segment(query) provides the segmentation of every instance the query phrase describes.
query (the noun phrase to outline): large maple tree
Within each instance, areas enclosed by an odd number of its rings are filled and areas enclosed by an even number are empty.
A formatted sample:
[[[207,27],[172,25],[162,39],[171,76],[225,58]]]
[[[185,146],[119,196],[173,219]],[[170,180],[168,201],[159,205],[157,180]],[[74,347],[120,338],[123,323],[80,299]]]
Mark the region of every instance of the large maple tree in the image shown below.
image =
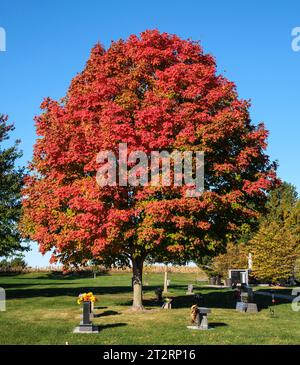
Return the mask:
[[[87,263],[90,259],[132,264],[134,289],[133,307],[142,309],[142,273],[144,260],[186,260],[219,252],[225,244],[227,238],[235,235],[240,227],[258,214],[263,205],[266,193],[276,182],[275,168],[265,153],[267,132],[263,125],[252,125],[249,115],[249,102],[238,98],[235,85],[217,72],[214,57],[204,53],[199,43],[155,30],[147,30],[139,36],[131,35],[128,39],[115,42],[106,50],[99,44],[94,47],[84,70],[73,79],[66,96],[60,101],[45,99],[41,106],[43,113],[36,118],[37,135],[30,175],[27,179],[24,191],[24,213],[21,227],[24,235],[38,242],[42,253],[53,251],[52,261],[60,260],[65,266]],[[119,143],[127,143],[129,151],[141,150],[147,153],[154,150],[205,151],[205,192],[198,198],[185,197],[186,187],[116,186],[99,187],[96,181],[97,164],[96,157],[101,150],[113,150],[117,155]]]

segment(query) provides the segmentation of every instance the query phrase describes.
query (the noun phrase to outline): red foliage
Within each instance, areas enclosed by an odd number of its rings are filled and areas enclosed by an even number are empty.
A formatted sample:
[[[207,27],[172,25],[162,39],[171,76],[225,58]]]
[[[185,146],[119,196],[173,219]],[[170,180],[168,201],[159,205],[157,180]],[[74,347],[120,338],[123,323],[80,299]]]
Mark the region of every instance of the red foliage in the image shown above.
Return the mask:
[[[216,65],[213,57],[204,53],[199,43],[155,31],[144,31],[139,37],[133,35],[126,41],[113,42],[107,51],[99,43],[93,49],[84,71],[74,78],[66,96],[60,103],[46,98],[41,106],[43,113],[35,119],[38,138],[35,145],[31,177],[27,178],[23,201],[24,209],[22,228],[25,235],[38,242],[42,252],[54,249],[53,260],[58,258],[65,263],[84,263],[91,258],[145,257],[161,258],[166,255],[172,257],[193,257],[217,250],[229,233],[233,234],[238,226],[257,214],[264,200],[264,195],[276,182],[275,167],[265,154],[267,132],[262,124],[257,127],[251,124],[248,111],[249,102],[239,99],[234,84],[216,73]],[[98,152],[108,149],[116,151],[120,142],[128,143],[128,152],[135,150],[200,150],[205,152],[205,175],[206,191],[200,198],[185,198],[185,188],[164,187],[110,187],[100,188],[96,183],[95,175],[97,169],[96,156]]]

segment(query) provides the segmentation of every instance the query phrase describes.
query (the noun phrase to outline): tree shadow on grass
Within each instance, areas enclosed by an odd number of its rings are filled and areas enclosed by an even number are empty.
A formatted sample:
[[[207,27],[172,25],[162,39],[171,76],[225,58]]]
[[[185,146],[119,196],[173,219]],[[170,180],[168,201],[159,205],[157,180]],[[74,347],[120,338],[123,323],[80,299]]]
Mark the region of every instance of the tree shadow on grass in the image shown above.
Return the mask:
[[[236,299],[232,290],[224,288],[224,289],[213,288],[206,287],[208,288],[201,288],[201,293],[203,297],[203,301],[198,301],[195,296],[184,296],[176,297],[171,306],[175,308],[180,308],[190,306],[194,304],[205,307],[213,308],[236,309]],[[254,294],[254,303],[256,303],[259,311],[260,310],[268,308],[272,305],[271,297],[260,296]],[[278,305],[287,303],[287,301],[283,299],[277,299],[277,303]],[[194,293],[197,294],[197,292]]]
[[[12,277],[17,276],[21,274],[21,272],[0,272],[0,278],[3,277]]]
[[[41,288],[31,289],[33,288],[25,289],[8,289],[6,286],[6,293],[7,299],[24,299],[40,297],[47,297],[68,296],[77,297],[80,293],[87,292],[93,292],[95,296],[99,295],[112,294],[110,295],[119,294],[125,294],[131,292],[131,287],[124,286],[106,287],[90,287],[74,287],[46,288]]]
[[[114,324],[98,325],[93,325],[93,329],[95,330],[99,330],[97,331],[100,332],[106,329],[118,327],[123,327],[129,325],[126,323],[112,323]],[[79,333],[81,332],[76,332]]]
[[[226,289],[212,288],[207,288],[201,288],[202,299],[199,300],[195,295],[175,295],[170,294],[166,297],[173,298],[172,305],[172,309],[189,308],[195,304],[201,307],[215,308],[230,309],[236,309],[236,299],[234,293],[231,289]],[[270,297],[258,296],[258,295],[254,297],[254,301],[257,305],[259,310],[269,308],[272,303]],[[144,299],[143,303],[145,307],[155,308],[161,308],[164,302],[162,301],[157,301],[154,297],[150,299]],[[128,306],[132,304],[132,301],[126,301],[120,305]],[[278,299],[277,305],[286,303],[286,301]],[[195,291],[195,294],[200,294],[200,291]]]
[[[94,314],[94,317],[97,318],[109,316],[116,315],[120,315],[120,313],[112,310],[108,310],[101,313],[97,314]]]
[[[256,293],[265,292],[269,293],[269,295],[272,295],[272,293],[276,295],[276,294],[285,295],[291,295],[292,293],[293,288],[288,288],[272,289],[272,287],[266,287],[268,288],[264,288],[258,289],[255,291]]]
[[[22,288],[28,288],[38,286],[44,287],[45,286],[62,286],[67,284],[65,283],[7,283],[0,283],[0,287],[7,289],[12,291],[14,288],[21,288],[21,290],[23,290]],[[36,289],[31,289],[34,290],[39,290],[38,288]]]
[[[86,272],[80,272],[76,273],[64,274],[61,272],[50,272],[40,276],[34,277],[34,279],[43,280],[68,280],[68,281],[81,279],[86,278],[90,279],[94,279],[94,274],[91,270]],[[111,276],[111,274],[107,272],[100,272],[96,274],[96,278],[106,276]]]
[[[80,282],[78,286],[69,286],[70,282],[41,282],[35,282],[31,283],[30,280],[46,280],[57,279],[56,274],[49,273],[48,277],[44,276],[31,278],[18,278],[18,280],[28,280],[28,283],[6,283],[0,284],[6,291],[7,297],[9,299],[16,299],[42,297],[72,296],[78,296],[80,293],[92,291],[95,295],[116,294],[126,294],[132,292],[132,288],[130,285],[118,286],[92,286],[88,285],[84,286]],[[149,287],[145,290],[154,291],[157,287],[157,286]],[[69,279],[72,280],[79,279],[79,277],[73,277]],[[35,288],[35,286],[39,286],[39,288]]]
[[[93,279],[94,277],[94,272],[90,271],[77,272],[69,273],[64,273],[57,271],[53,271],[51,272],[39,272],[40,275],[36,276],[32,276],[18,277],[18,280],[77,280],[83,278]],[[19,271],[21,272],[0,272],[0,278],[3,277],[17,277],[15,276],[30,274],[30,273],[23,272]],[[111,276],[111,273],[107,272],[97,272],[96,274],[96,278],[106,276]]]
[[[47,286],[53,285],[57,287],[32,288],[32,286],[41,286],[39,283],[27,284],[10,283],[1,285],[6,291],[7,299],[24,299],[40,297],[53,297],[64,296],[77,297],[80,293],[92,291],[96,296],[107,295],[128,294],[132,293],[132,287],[129,285],[125,286],[87,286],[69,287],[67,283],[47,283],[41,285]],[[203,301],[198,301],[194,295],[178,295],[170,293],[169,297],[173,297],[172,308],[190,308],[194,303],[204,307],[213,308],[221,308],[234,309],[236,305],[236,300],[233,291],[227,288],[217,288],[194,286],[195,295],[201,293],[203,297]],[[147,286],[143,288],[145,293],[153,293],[153,298],[149,299],[144,299],[144,306],[160,308],[164,302],[156,302],[154,295],[154,291],[159,286]],[[254,296],[259,310],[267,308],[271,306],[271,297],[259,295]],[[188,285],[172,285],[169,289],[176,290],[186,289]],[[277,305],[288,302],[286,300],[277,298],[276,301]],[[132,300],[119,304],[126,306],[132,306]]]
[[[95,326],[98,327],[99,331],[99,332],[106,329],[118,327],[123,327],[129,325],[126,323],[112,323],[114,324],[99,325]]]
[[[235,308],[236,302],[232,291],[221,291],[217,289],[217,291],[211,291],[211,289],[201,288],[202,299],[197,299],[195,295],[182,295],[170,294],[165,297],[173,298],[172,304],[172,308],[176,309],[179,308],[189,308],[196,303],[199,306],[213,308]],[[154,297],[150,299],[144,299],[143,302],[146,307],[161,307],[164,302],[162,301],[158,302]],[[201,294],[197,291],[193,294]],[[129,302],[127,302],[123,305],[129,305]],[[210,291],[206,293],[204,292],[210,290]],[[175,288],[175,286],[172,287]]]
[[[210,329],[211,328],[215,328],[228,326],[228,324],[221,322],[212,322],[208,321]]]

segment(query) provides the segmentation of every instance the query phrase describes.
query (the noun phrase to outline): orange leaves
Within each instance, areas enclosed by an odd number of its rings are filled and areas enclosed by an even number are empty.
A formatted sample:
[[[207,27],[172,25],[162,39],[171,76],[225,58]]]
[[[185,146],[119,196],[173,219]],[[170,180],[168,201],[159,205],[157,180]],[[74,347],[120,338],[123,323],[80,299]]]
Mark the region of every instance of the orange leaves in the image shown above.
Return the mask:
[[[55,249],[55,255],[66,263],[84,262],[88,259],[108,255],[133,255],[140,254],[153,256],[166,252],[166,246],[170,253],[185,250],[190,255],[210,244],[220,244],[228,232],[248,218],[263,199],[264,192],[271,188],[276,178],[273,167],[263,151],[266,146],[267,133],[262,125],[255,127],[251,124],[248,111],[249,102],[238,99],[235,84],[216,73],[216,64],[213,57],[204,53],[199,43],[155,30],[147,30],[139,36],[132,35],[128,39],[115,42],[106,50],[99,44],[94,47],[84,70],[74,78],[66,96],[61,102],[45,99],[41,105],[42,113],[36,120],[37,133],[40,137],[35,144],[32,165],[32,177],[27,179],[24,191],[24,234],[37,241],[43,251]],[[128,143],[128,152],[136,150],[149,151],[156,150],[205,151],[205,192],[198,198],[186,198],[186,187],[98,187],[95,177],[98,167],[95,156],[103,150],[117,151],[120,143]]]

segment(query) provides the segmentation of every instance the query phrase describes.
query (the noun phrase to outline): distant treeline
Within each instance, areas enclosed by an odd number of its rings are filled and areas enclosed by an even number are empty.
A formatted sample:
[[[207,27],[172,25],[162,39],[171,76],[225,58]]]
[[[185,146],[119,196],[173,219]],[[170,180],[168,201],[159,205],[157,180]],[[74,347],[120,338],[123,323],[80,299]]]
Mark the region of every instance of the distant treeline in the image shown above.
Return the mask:
[[[107,268],[103,266],[89,266],[74,268],[67,270],[63,270],[63,267],[59,266],[36,267],[32,267],[28,266],[24,260],[20,259],[14,259],[10,261],[6,260],[0,261],[0,273],[29,273],[48,272],[59,273],[67,275],[73,274],[76,275],[82,275],[92,273],[98,274],[121,273],[130,273],[132,269],[130,267],[120,268]],[[198,279],[207,279],[206,274],[199,267],[195,266],[168,266],[168,273],[189,273],[196,274]],[[165,265],[146,265],[144,271],[144,275],[147,275],[147,273],[161,273],[165,272]]]

